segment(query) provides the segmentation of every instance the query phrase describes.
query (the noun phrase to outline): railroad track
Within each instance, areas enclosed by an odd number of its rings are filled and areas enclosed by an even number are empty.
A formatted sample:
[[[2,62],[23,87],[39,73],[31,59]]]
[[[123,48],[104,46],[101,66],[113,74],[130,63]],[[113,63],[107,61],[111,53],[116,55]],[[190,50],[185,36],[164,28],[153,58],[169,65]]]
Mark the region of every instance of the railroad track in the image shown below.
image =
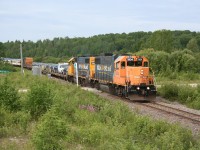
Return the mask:
[[[113,99],[118,99],[125,102],[130,104],[131,102],[134,105],[139,105],[147,107],[161,111],[172,115],[177,116],[180,118],[185,119],[191,122],[191,123],[200,125],[200,114],[197,114],[183,110],[179,108],[176,108],[172,106],[167,105],[166,103],[160,102],[146,103],[134,102],[124,98],[117,96],[107,93],[106,96],[107,97],[109,97]],[[55,80],[55,77],[54,78]]]
[[[109,97],[113,99],[117,99],[125,102],[126,103],[132,104],[131,103],[133,104],[131,105],[138,105],[147,107],[161,111],[167,113],[171,115],[176,116],[182,119],[185,119],[191,122],[191,123],[200,125],[200,114],[193,113],[179,108],[175,108],[172,104],[172,106],[170,106],[166,103],[162,102],[152,102],[147,103],[135,102],[128,100],[128,99],[113,95],[112,95],[108,93],[107,92],[107,97]]]
[[[185,110],[179,109],[181,108],[176,108],[172,106],[172,107],[167,105],[166,103],[154,102],[156,103],[145,103],[141,104],[147,106],[145,107],[150,107],[154,109],[156,109],[160,111],[164,111],[163,112],[171,114],[177,116],[181,118],[186,119],[192,122],[192,123],[199,124],[200,126],[200,115],[198,114],[193,113]]]

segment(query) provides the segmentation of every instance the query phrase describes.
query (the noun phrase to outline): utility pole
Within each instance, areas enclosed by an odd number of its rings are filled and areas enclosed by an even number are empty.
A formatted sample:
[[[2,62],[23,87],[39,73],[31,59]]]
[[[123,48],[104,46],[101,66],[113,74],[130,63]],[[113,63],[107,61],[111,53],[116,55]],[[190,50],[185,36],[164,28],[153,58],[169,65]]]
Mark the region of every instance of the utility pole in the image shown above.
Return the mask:
[[[22,48],[22,44],[20,44],[20,49],[21,61],[21,74],[24,75],[23,66],[23,61]]]
[[[77,88],[78,86],[78,63],[74,63],[76,64],[76,76]]]

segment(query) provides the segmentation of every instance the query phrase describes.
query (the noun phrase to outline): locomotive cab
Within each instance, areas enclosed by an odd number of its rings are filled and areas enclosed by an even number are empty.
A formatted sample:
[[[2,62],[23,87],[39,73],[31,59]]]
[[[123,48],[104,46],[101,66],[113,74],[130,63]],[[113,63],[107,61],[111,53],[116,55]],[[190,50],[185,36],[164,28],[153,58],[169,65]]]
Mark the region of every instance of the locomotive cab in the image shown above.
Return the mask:
[[[155,99],[156,93],[156,89],[154,81],[154,76],[150,74],[149,62],[146,57],[136,56],[119,56],[115,61],[115,65],[113,83],[117,86],[115,87],[117,95],[122,95],[132,100],[151,100]]]
[[[76,61],[76,59],[77,58],[73,57],[68,61],[68,67],[66,75],[67,73],[67,80],[71,82],[74,82],[75,73],[75,69],[74,65]]]

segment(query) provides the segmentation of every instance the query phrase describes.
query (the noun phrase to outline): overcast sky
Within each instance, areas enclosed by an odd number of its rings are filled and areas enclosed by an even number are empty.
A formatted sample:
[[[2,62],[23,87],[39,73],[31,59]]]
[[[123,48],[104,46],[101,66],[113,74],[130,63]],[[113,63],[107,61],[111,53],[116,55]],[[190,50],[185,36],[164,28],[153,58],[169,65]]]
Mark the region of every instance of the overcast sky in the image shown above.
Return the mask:
[[[0,0],[0,42],[23,40],[27,41],[30,40],[34,41],[46,39],[52,39],[55,37],[65,37],[67,36],[71,38],[76,37],[87,37],[100,34],[115,33],[126,33],[140,31],[153,31],[163,29],[200,31],[200,0]]]

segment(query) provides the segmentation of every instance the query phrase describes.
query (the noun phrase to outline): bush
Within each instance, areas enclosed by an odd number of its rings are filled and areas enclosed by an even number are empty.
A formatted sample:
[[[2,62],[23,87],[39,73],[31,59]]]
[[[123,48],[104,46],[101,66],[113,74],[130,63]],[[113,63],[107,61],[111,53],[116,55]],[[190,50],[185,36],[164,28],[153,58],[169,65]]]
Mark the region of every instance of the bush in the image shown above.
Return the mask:
[[[194,108],[200,110],[200,97],[196,97],[196,99],[195,99],[188,104],[191,108]]]
[[[175,100],[192,108],[199,109],[200,109],[200,92],[200,88],[199,84],[196,88],[188,85],[179,85],[179,86],[174,83],[170,83],[163,85],[158,91],[160,95],[170,100],[170,101],[174,101]]]
[[[0,108],[0,137],[4,137],[7,136],[12,135],[12,136],[21,134],[22,133],[26,134],[26,133],[30,119],[30,114],[26,112],[20,111],[15,112],[11,112],[7,110],[3,109],[5,108]]]
[[[52,90],[49,84],[45,82],[41,82],[37,83],[37,82],[31,86],[30,91],[28,94],[27,109],[30,113],[32,117],[32,118],[37,119],[48,110],[51,106],[53,102],[53,97]]]
[[[178,99],[181,103],[185,103],[193,101],[196,96],[195,92],[195,88],[190,87],[192,86],[187,86],[183,85],[185,86],[179,86],[178,95]]]
[[[31,118],[30,114],[26,112],[20,111],[17,112],[13,114],[12,113],[11,120],[12,124],[10,125],[18,125],[19,129],[20,130],[24,133],[26,133],[28,126],[29,122]]]
[[[189,70],[187,73],[184,73],[180,74],[180,80],[199,80],[199,76],[200,78],[199,74],[190,72]]]
[[[164,85],[162,85],[158,92],[159,92],[159,94],[165,98],[172,100],[172,101],[177,99],[178,95],[178,85],[175,84],[171,82],[169,83],[168,83]]]
[[[167,150],[173,150],[177,149],[182,150],[187,150],[191,148],[192,147],[192,143],[194,143],[193,138],[192,140],[191,132],[187,131],[186,130],[179,127],[175,127],[174,125],[174,127],[170,129],[170,128],[165,132],[158,137],[156,137],[155,142],[158,148],[158,149]]]
[[[50,111],[43,116],[38,124],[36,128],[33,132],[32,139],[33,143],[36,148],[36,149],[45,150],[53,150],[62,149],[63,141],[69,131],[67,130],[69,130],[62,118],[55,114],[54,110],[52,111]]]
[[[20,105],[19,101],[20,97],[18,96],[18,92],[11,84],[6,77],[2,84],[0,84],[0,106],[3,107],[4,107],[10,111],[16,111],[20,109]]]
[[[16,70],[14,66],[10,64],[6,63],[0,61],[0,70],[5,70],[15,72]]]

